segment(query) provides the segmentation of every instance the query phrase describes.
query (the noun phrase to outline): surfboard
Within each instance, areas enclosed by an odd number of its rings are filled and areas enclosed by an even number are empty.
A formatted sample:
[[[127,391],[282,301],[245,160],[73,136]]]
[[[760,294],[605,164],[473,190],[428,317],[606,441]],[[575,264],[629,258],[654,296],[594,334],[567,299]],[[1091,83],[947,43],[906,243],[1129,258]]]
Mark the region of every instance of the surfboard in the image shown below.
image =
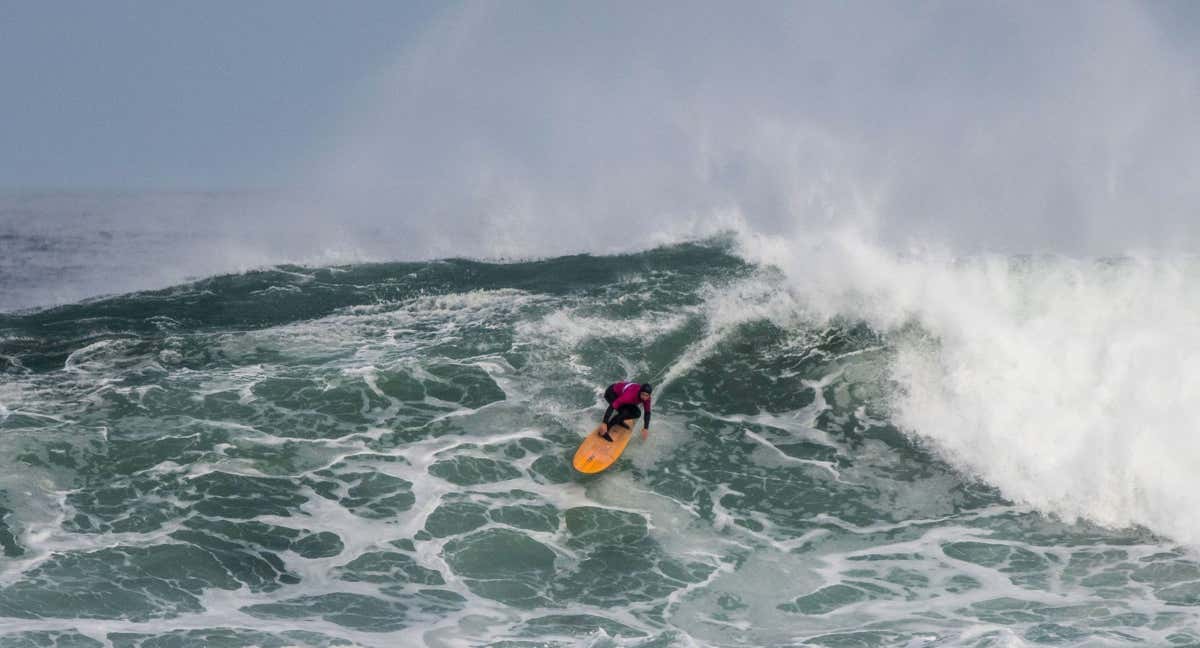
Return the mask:
[[[618,459],[634,434],[632,429],[636,419],[625,420],[626,427],[617,426],[609,432],[614,441],[609,442],[598,435],[601,426],[597,425],[585,438],[578,449],[574,457],[573,464],[575,469],[582,473],[589,474],[599,473],[609,467]]]

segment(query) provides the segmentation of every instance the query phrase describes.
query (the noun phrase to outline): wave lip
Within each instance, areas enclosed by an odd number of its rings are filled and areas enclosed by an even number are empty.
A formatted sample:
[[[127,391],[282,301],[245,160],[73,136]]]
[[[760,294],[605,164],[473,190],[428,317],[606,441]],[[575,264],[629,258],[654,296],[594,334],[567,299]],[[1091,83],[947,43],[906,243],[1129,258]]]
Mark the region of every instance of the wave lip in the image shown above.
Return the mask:
[[[800,262],[779,254],[779,242],[746,239],[742,252],[749,258],[776,264],[789,273],[797,299],[816,317],[861,319],[884,333],[896,352],[889,373],[896,386],[890,400],[894,422],[932,443],[960,469],[1000,488],[1007,497],[1069,520],[1082,518],[1113,527],[1140,525],[1188,544],[1200,544],[1200,496],[1193,495],[1191,469],[1200,459],[1200,437],[1195,432],[1198,410],[1191,395],[1200,387],[1200,296],[1193,287],[1200,276],[1200,258],[1178,254],[1101,259],[985,254],[963,257],[929,251],[900,254],[849,233],[825,240]]]

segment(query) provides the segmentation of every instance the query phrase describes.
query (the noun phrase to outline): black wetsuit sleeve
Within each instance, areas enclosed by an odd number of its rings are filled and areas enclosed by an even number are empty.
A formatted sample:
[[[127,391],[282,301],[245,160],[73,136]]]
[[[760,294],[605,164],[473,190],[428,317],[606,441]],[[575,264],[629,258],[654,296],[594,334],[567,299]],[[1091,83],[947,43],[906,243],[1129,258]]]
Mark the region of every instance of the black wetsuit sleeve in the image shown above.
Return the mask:
[[[609,420],[613,413],[614,409],[611,403],[607,408],[602,418],[602,423],[608,424]]]
[[[648,429],[650,422],[651,416],[651,412],[648,407],[644,408],[643,419],[643,427]]]

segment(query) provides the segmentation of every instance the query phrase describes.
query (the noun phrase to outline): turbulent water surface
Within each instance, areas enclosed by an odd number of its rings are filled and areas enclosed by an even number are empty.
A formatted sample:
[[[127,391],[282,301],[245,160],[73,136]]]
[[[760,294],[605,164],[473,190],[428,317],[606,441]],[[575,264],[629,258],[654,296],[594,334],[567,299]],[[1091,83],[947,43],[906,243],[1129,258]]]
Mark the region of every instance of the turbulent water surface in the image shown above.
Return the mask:
[[[53,308],[0,315],[0,646],[667,646],[1200,645],[1200,562],[1192,550],[1136,525],[1069,522],[1007,497],[954,451],[900,425],[897,411],[913,421],[914,390],[897,371],[913,348],[954,346],[950,335],[913,321],[881,330],[853,317],[814,317],[777,269],[747,262],[716,240],[615,257],[576,256],[503,265],[459,260],[314,268],[285,266]],[[658,383],[651,436],[634,442],[614,469],[593,478],[573,473],[569,458],[600,413],[602,387],[625,377]]]

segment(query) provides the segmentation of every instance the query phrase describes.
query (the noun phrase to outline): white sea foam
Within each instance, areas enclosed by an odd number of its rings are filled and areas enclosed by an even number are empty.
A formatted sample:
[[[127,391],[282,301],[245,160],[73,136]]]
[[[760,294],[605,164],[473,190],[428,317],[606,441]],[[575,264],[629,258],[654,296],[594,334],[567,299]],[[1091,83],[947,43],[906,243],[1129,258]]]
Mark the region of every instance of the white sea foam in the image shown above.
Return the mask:
[[[905,429],[931,440],[957,466],[1001,488],[1006,496],[1068,519],[1083,517],[1110,526],[1142,525],[1190,544],[1200,543],[1200,507],[1194,468],[1200,461],[1200,441],[1195,394],[1200,392],[1200,260],[1175,254],[1096,261],[1058,256],[1018,258],[994,255],[961,257],[930,250],[898,254],[848,231],[824,239],[745,236],[742,250],[748,257],[783,268],[791,276],[790,290],[805,311],[815,316],[860,318],[888,334],[897,351],[891,374],[899,387],[892,400],[892,418]]]
[[[285,551],[287,566],[303,576],[303,588],[257,593],[208,589],[204,613],[151,622],[35,620],[0,626],[4,630],[77,627],[97,637],[116,631],[156,632],[227,625],[271,631],[280,623],[239,612],[246,605],[335,592],[376,593],[372,585],[340,581],[333,570],[365,551],[388,549],[388,540],[414,536],[449,495],[483,501],[518,487],[560,510],[596,505],[645,515],[652,539],[672,557],[702,562],[716,571],[667,597],[665,617],[681,645],[784,645],[884,619],[915,635],[909,644],[991,641],[991,645],[1023,645],[1016,632],[962,615],[972,605],[1004,596],[1054,607],[1087,601],[1094,591],[1063,585],[1060,566],[1069,563],[1073,547],[1019,546],[1052,556],[1049,589],[1033,590],[1014,583],[1011,573],[946,555],[945,545],[959,541],[1005,543],[945,512],[944,494],[960,482],[944,474],[900,482],[879,467],[896,466],[896,450],[874,439],[855,444],[816,427],[821,412],[850,402],[843,387],[880,362],[873,347],[831,357],[830,374],[804,383],[817,399],[799,411],[730,415],[713,412],[660,412],[651,441],[631,446],[625,468],[590,482],[551,484],[526,477],[464,488],[430,474],[427,468],[442,457],[487,455],[479,446],[535,437],[552,442],[547,454],[565,451],[550,432],[555,425],[577,430],[580,403],[541,395],[549,371],[591,385],[590,372],[565,362],[583,342],[598,337],[622,338],[615,322],[588,315],[579,302],[558,303],[517,291],[480,291],[340,312],[327,318],[223,336],[219,346],[233,355],[258,353],[261,346],[295,360],[213,369],[199,380],[198,393],[240,389],[250,407],[271,407],[250,390],[257,382],[297,370],[317,383],[361,382],[361,390],[380,395],[374,376],[400,366],[421,378],[427,363],[453,361],[481,367],[500,385],[508,399],[475,409],[448,403],[431,425],[448,422],[443,435],[386,447],[394,407],[371,411],[377,425],[336,440],[287,439],[321,454],[316,461],[331,465],[364,452],[389,453],[408,461],[372,464],[371,470],[412,481],[417,505],[391,520],[365,519],[311,492],[297,517],[261,516],[262,523],[334,531],[347,547],[338,557],[310,559]],[[746,237],[746,256],[783,268],[704,290],[700,304],[679,316],[621,320],[651,342],[701,318],[703,333],[684,348],[660,385],[678,385],[742,324],[768,318],[791,330],[821,318],[862,317],[890,336],[900,390],[892,407],[897,422],[934,441],[954,462],[1037,508],[1102,519],[1089,509],[1105,488],[1122,487],[1117,475],[1089,475],[1089,455],[1125,468],[1124,478],[1169,488],[1175,478],[1120,459],[1147,443],[1171,441],[1136,392],[1142,379],[1158,390],[1186,368],[1188,353],[1171,357],[1169,350],[1188,349],[1191,266],[1181,260],[1176,278],[1162,261],[1108,265],[1058,258],[1021,262],[995,256],[964,260],[932,254],[899,256],[847,235],[778,259]],[[807,475],[875,486],[899,521],[856,525],[828,514],[805,519],[803,529],[772,523],[770,512],[738,510],[722,500],[737,493],[720,468],[686,481],[710,486],[697,500],[656,492],[643,477],[661,470],[693,431],[683,420],[690,418],[749,427],[747,461],[756,468],[799,467]],[[463,609],[390,635],[361,632],[314,617],[288,623],[373,645],[469,645],[516,636],[522,622],[560,610],[514,608],[471,593],[443,556],[447,538],[419,542],[413,559],[447,577],[449,588],[467,598]],[[855,575],[890,592],[885,599],[853,602],[828,613],[802,616],[777,606],[847,579],[846,572],[865,571],[860,556],[888,551],[922,556],[874,561],[876,570],[913,568],[930,581],[911,598],[885,579]],[[451,359],[425,351],[455,340],[466,328],[493,323],[497,317],[511,323],[517,346],[539,342],[541,355],[519,372],[496,354]],[[46,534],[63,520],[40,526],[18,510],[31,556],[16,564],[23,570],[51,551],[86,551],[104,546],[151,543],[180,528],[175,520],[148,534]],[[121,342],[91,348],[73,357],[71,377],[114,379],[141,366],[125,360]],[[651,634],[663,627],[639,615],[663,600],[615,609],[573,604],[571,610],[609,618]],[[1115,427],[1092,441],[1088,428],[1107,422],[1085,407],[1138,407],[1122,424],[1139,424],[1124,447]],[[556,569],[568,570],[584,553],[571,545],[561,528],[527,534],[556,552]],[[789,458],[778,444],[802,440],[831,447],[850,464]],[[1049,420],[1086,449],[1055,446],[1032,420],[994,417],[1014,407]],[[217,457],[186,468],[255,474],[253,457]],[[537,638],[577,646],[638,645],[642,640],[563,636],[551,629]],[[1170,611],[1168,602],[1131,595],[1109,605],[1152,615]],[[235,444],[282,443],[279,439],[245,424],[209,422],[238,432]],[[1088,397],[1085,369],[1117,374],[1111,393]],[[942,591],[949,579],[962,573],[979,581],[979,588],[955,594]],[[19,415],[31,396],[0,384],[0,397]],[[1124,549],[1135,562],[1165,548],[1147,545]],[[747,609],[730,613],[719,599],[723,595],[737,596]],[[1017,470],[1022,460],[1039,455],[1057,460]],[[531,453],[510,463],[525,473],[536,459]],[[1056,397],[1043,404],[1023,402],[1046,391]],[[1124,340],[1125,351],[1104,349],[1110,339]],[[163,462],[148,471],[174,471],[179,466]],[[1166,457],[1180,471],[1188,456]],[[1193,504],[1184,490],[1177,514]],[[739,525],[739,519],[758,522],[760,531]],[[1171,412],[1183,416],[1182,395]],[[790,475],[771,476],[782,488]],[[1013,513],[1009,507],[975,514]],[[924,617],[931,609],[946,622]],[[894,534],[916,539],[880,540]]]

